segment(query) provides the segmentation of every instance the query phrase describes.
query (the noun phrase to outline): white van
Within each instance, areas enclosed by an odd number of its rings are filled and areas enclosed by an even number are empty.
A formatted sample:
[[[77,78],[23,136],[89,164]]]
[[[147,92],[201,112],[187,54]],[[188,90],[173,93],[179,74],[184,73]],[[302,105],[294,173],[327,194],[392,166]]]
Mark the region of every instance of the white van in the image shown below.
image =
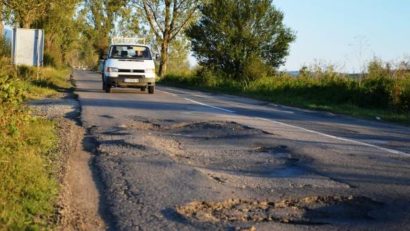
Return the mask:
[[[108,93],[110,93],[113,87],[128,87],[139,88],[144,92],[147,88],[149,94],[154,94],[156,73],[155,75],[155,63],[150,48],[145,45],[145,40],[142,44],[138,42],[142,39],[132,38],[113,38],[106,57],[103,64],[102,80],[103,90]]]

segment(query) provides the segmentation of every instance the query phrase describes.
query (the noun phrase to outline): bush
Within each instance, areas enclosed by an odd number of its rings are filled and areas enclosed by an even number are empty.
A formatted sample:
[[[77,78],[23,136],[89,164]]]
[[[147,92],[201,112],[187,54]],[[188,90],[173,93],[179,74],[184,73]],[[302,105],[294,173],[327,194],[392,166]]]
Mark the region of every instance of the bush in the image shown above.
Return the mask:
[[[36,71],[35,68],[29,66],[23,65],[21,65],[17,67],[17,75],[24,80],[29,80],[34,79],[34,76],[36,76],[37,69]]]
[[[392,88],[391,99],[391,103],[397,110],[407,112],[405,111],[410,112],[410,73],[401,73],[397,76],[397,80],[394,83]]]
[[[46,52],[44,55],[44,66],[48,66],[55,67],[57,66],[55,59],[55,58],[48,53]]]
[[[0,36],[0,57],[10,57],[11,55],[11,51],[10,42],[5,39],[1,34]]]

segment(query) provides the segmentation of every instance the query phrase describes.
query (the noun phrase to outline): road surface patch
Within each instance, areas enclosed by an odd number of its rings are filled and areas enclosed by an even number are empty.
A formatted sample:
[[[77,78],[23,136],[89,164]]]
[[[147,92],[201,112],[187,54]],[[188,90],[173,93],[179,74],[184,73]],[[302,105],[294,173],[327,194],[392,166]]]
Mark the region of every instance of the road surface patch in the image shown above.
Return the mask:
[[[371,221],[373,218],[369,214],[374,210],[382,209],[382,204],[366,197],[356,196],[309,196],[303,198],[279,200],[277,201],[230,199],[218,202],[196,201],[175,208],[179,214],[189,219],[199,220],[197,221],[215,223],[219,222],[230,223],[247,223],[276,222],[290,224],[298,224],[311,225],[330,224],[357,221]]]

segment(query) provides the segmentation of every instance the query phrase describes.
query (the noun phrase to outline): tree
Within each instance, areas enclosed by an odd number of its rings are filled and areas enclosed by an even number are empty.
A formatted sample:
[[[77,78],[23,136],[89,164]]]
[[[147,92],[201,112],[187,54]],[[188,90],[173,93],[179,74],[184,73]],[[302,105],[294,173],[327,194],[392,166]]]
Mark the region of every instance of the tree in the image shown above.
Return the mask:
[[[59,65],[65,62],[66,55],[73,49],[73,45],[79,34],[75,27],[75,21],[74,17],[78,4],[81,0],[50,0],[46,1],[42,0],[0,0],[0,6],[5,7],[1,14],[7,19],[7,22],[11,24],[17,24],[21,27],[26,28],[32,28],[44,29],[45,33],[45,63],[53,65]]]
[[[93,26],[93,30],[88,32],[94,33],[88,36],[93,38],[94,46],[96,50],[100,53],[100,55],[104,53],[108,47],[109,43],[110,34],[114,28],[115,22],[121,14],[128,2],[127,0],[86,0],[86,6],[88,7],[90,14],[89,13],[90,18],[89,19]]]
[[[0,0],[5,8],[11,13],[9,19],[12,24],[17,23],[20,27],[25,28],[30,28],[30,27],[34,21],[40,18],[46,14],[46,9],[50,2],[42,0]]]
[[[202,15],[199,21],[188,29],[186,34],[191,40],[194,54],[202,66],[221,72],[232,78],[246,83],[253,79],[267,74],[284,63],[284,60],[288,53],[290,43],[295,40],[295,36],[291,30],[283,25],[283,21],[284,15],[274,7],[271,0],[226,0],[222,1],[218,0],[210,0],[209,3],[205,4],[200,7],[200,11]]]
[[[131,3],[121,11],[121,16],[116,21],[114,28],[114,34],[119,36],[130,37],[137,37],[142,33],[146,33],[145,28],[142,28],[141,25],[140,20],[142,16],[138,14],[138,10],[132,7]]]
[[[188,57],[190,49],[190,45],[189,42],[186,37],[181,34],[181,35],[176,38],[170,43],[169,50],[169,62],[167,66],[167,70],[172,73],[177,74],[182,74],[187,73],[190,69],[189,60],[188,62]]]
[[[45,64],[59,66],[62,64],[67,64],[66,56],[74,50],[74,45],[79,36],[78,28],[76,24],[76,20],[74,16],[80,1],[81,0],[49,0],[46,8],[47,14],[32,23],[36,26],[36,28],[43,28],[45,32]]]
[[[182,30],[189,26],[194,19],[198,8],[199,0],[133,0],[142,11],[145,16],[146,20],[160,45],[160,64],[158,74],[159,76],[163,76],[166,72],[169,59],[169,48],[170,44]]]

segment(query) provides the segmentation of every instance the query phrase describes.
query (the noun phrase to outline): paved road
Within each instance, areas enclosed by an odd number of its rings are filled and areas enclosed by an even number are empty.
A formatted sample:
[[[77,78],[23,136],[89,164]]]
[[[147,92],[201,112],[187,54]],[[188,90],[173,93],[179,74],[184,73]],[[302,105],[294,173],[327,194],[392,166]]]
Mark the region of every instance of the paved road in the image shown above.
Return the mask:
[[[114,89],[112,94],[102,93],[100,76],[92,72],[76,71],[74,75],[82,109],[82,122],[98,145],[95,166],[99,172],[104,185],[104,194],[112,219],[113,230],[233,230],[254,227],[258,230],[386,230],[409,229],[410,216],[410,128],[378,122],[361,120],[332,114],[298,109],[245,98],[165,87],[158,87],[155,96],[133,89]]]

